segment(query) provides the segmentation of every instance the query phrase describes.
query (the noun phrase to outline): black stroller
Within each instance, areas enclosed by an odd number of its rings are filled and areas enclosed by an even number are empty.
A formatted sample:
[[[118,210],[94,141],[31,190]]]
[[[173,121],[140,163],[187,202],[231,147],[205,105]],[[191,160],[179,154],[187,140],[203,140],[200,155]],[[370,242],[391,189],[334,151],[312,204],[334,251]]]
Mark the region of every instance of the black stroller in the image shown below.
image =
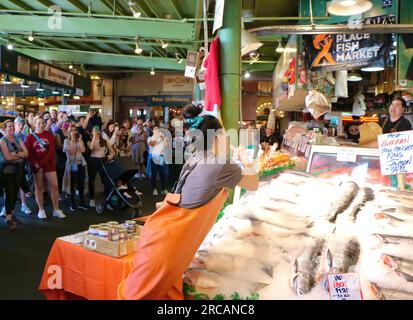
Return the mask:
[[[142,201],[139,192],[133,184],[133,177],[138,171],[135,163],[130,158],[124,157],[120,157],[108,162],[104,163],[103,168],[107,178],[112,186],[112,189],[102,205],[96,206],[96,211],[101,214],[108,203],[116,207],[121,207],[121,203],[112,204],[115,202],[123,202],[123,208],[128,207],[133,209],[132,219],[142,214]]]

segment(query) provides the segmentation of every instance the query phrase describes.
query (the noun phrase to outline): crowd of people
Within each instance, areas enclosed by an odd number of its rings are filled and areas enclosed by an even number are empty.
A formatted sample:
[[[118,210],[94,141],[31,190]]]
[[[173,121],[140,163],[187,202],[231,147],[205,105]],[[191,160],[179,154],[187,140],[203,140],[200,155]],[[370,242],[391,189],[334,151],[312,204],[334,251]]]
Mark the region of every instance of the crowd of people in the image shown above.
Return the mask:
[[[95,187],[96,178],[98,174],[104,189],[105,200],[111,190],[111,185],[104,171],[105,163],[119,157],[129,157],[135,162],[137,171],[135,178],[142,181],[150,176],[153,195],[166,195],[169,178],[169,165],[166,161],[169,144],[175,144],[176,139],[170,125],[165,126],[149,120],[137,119],[133,121],[127,119],[120,123],[110,120],[104,123],[98,112],[91,111],[85,116],[75,117],[66,113],[53,110],[37,115],[31,112],[25,116],[19,115],[13,120],[5,121],[2,128],[0,143],[0,173],[4,204],[1,214],[12,231],[22,222],[15,215],[17,201],[20,195],[21,205],[20,211],[28,215],[33,213],[27,204],[27,198],[34,194],[37,206],[39,219],[46,219],[47,215],[44,206],[44,198],[49,189],[53,209],[52,216],[59,218],[66,218],[60,206],[60,201],[68,201],[70,211],[89,210],[97,205]],[[181,139],[184,146],[189,144],[189,139],[182,134]],[[113,210],[109,201],[105,202],[107,210]],[[170,136],[165,134],[161,128],[171,132]],[[158,173],[160,178],[160,189],[157,185]]]

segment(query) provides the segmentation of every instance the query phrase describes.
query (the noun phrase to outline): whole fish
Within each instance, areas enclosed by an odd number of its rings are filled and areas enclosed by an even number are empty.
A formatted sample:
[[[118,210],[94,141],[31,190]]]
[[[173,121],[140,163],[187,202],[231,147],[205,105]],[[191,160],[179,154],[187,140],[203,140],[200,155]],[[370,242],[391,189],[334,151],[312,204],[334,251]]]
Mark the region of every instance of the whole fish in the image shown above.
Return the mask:
[[[360,211],[365,204],[370,201],[374,200],[374,192],[371,188],[365,187],[363,187],[358,193],[354,200],[355,204],[356,204],[352,209],[349,215],[349,216],[352,221],[356,221],[357,216]]]
[[[317,279],[322,281],[322,285],[325,291],[328,291],[328,283],[327,274],[336,273],[347,273],[352,266],[355,266],[358,260],[360,252],[360,246],[359,242],[355,239],[351,238],[352,239],[342,239],[336,240],[335,244],[330,244],[327,250],[322,264],[321,265],[322,270],[318,274]]]
[[[393,215],[383,212],[379,212],[374,214],[375,219],[378,220],[385,221],[393,225],[401,222],[405,222],[405,220],[398,218]]]
[[[205,251],[199,251],[197,255],[194,259],[190,267],[191,268],[201,268],[211,272],[214,272],[232,279],[238,279],[246,281],[251,281],[270,284],[273,280],[274,266],[269,263],[265,264],[253,258],[247,258],[228,254],[216,253]]]
[[[400,290],[390,289],[381,287],[372,281],[370,284],[370,289],[377,300],[413,300],[413,293],[401,291]]]
[[[413,247],[413,237],[405,236],[392,235],[384,234],[379,234],[377,233],[372,235],[379,239],[380,243],[385,244],[397,244],[402,246]]]
[[[390,268],[396,272],[398,276],[409,282],[413,282],[413,261],[403,258],[394,256],[387,254],[381,254],[381,259],[385,265],[389,266]]]
[[[212,292],[219,293],[223,287],[230,287],[235,289],[241,287],[246,287],[249,293],[253,293],[266,287],[268,284],[264,283],[260,283],[248,281],[234,280],[223,276],[213,272],[206,271],[202,269],[188,269],[184,274],[183,281],[191,285],[199,292]]]
[[[340,186],[338,191],[341,195],[333,201],[332,206],[330,212],[328,216],[328,220],[333,223],[336,221],[338,215],[345,211],[349,207],[356,196],[359,190],[357,183],[350,181],[346,182],[342,182]]]
[[[325,241],[324,239],[317,239],[313,244],[305,249],[295,260],[293,266],[292,275],[290,284],[293,290],[296,295],[301,295],[306,294],[310,292],[315,283],[316,279],[315,279],[323,248]]]

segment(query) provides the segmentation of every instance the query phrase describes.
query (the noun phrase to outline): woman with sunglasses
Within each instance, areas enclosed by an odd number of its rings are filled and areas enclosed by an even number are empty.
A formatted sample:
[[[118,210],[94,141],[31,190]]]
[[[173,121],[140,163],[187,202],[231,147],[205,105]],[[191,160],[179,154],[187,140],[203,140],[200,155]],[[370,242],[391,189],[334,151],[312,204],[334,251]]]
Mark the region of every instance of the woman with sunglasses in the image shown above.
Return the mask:
[[[34,121],[35,129],[32,133],[27,136],[26,141],[26,146],[29,152],[29,156],[28,160],[35,178],[35,193],[36,201],[39,207],[39,211],[38,215],[39,219],[46,219],[47,217],[44,208],[43,197],[44,185],[44,178],[46,180],[51,192],[51,197],[54,209],[53,216],[60,218],[64,218],[66,217],[60,209],[59,206],[59,194],[57,176],[56,172],[55,143],[53,135],[49,131],[45,131],[46,124],[43,118],[37,116]]]
[[[4,136],[0,139],[1,158],[2,170],[2,186],[5,192],[6,223],[8,224],[11,231],[15,230],[16,226],[20,222],[17,218],[13,216],[13,213],[17,199],[19,190],[21,186],[24,172],[24,164],[23,159],[28,157],[28,151],[24,143],[15,136],[14,131],[15,131],[14,124],[11,120],[7,120],[3,125],[3,132]]]

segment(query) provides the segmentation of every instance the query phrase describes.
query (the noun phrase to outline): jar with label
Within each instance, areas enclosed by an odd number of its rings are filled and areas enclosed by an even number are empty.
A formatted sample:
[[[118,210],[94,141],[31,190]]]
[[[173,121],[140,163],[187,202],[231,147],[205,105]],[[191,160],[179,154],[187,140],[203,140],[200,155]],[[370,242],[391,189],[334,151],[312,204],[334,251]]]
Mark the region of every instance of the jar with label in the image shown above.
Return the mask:
[[[90,225],[89,228],[89,232],[88,230],[89,235],[95,236],[99,236],[99,226],[97,225]]]
[[[109,237],[109,230],[110,232],[109,228],[105,227],[101,228],[99,230],[99,237],[101,238],[108,239]]]
[[[126,239],[127,231],[126,227],[122,226],[121,226],[117,228],[117,232],[119,235],[119,240],[124,240]]]
[[[125,225],[127,229],[127,233],[135,233],[136,231],[136,221],[131,220],[127,220],[126,222],[125,220]]]
[[[109,240],[112,241],[118,241],[120,240],[120,236],[119,233],[115,232],[116,233],[111,233],[109,236]]]
[[[112,225],[119,225],[119,222],[114,221],[110,221],[105,224]]]

